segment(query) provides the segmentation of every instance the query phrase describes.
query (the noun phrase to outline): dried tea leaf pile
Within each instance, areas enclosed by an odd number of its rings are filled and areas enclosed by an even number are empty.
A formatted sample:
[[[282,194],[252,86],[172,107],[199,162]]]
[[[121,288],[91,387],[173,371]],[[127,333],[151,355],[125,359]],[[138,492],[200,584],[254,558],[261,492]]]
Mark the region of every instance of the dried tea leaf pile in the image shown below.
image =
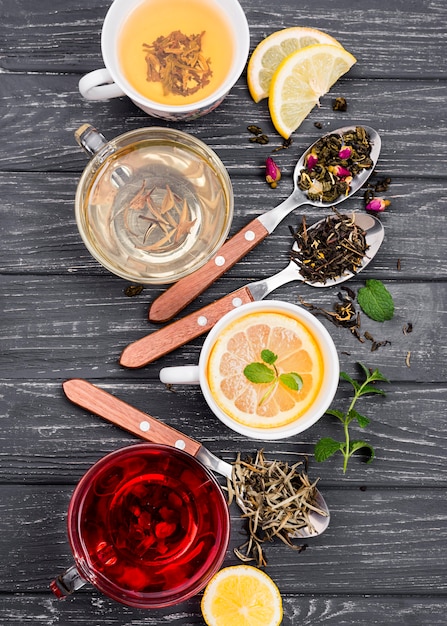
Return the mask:
[[[349,194],[352,179],[362,171],[373,167],[373,162],[370,156],[372,147],[368,133],[362,126],[341,134],[329,134],[318,140],[305,156],[305,167],[301,171],[298,178],[298,187],[307,193],[308,198],[312,201],[335,202],[340,196]]]
[[[366,232],[355,223],[354,215],[343,215],[334,210],[334,215],[329,216],[313,227],[307,228],[305,217],[303,216],[301,225],[297,232],[291,231],[300,249],[291,251],[291,258],[299,266],[301,274],[306,281],[325,283],[329,280],[337,278],[348,272],[356,273],[361,265],[369,246],[366,241]]]
[[[161,82],[165,95],[170,93],[188,97],[210,83],[212,72],[210,65],[210,59],[205,58],[202,52],[202,39],[205,33],[188,36],[178,30],[166,36],[160,36],[150,44],[144,44],[147,67],[147,80],[151,82]]]
[[[266,565],[262,544],[278,538],[291,548],[301,550],[302,546],[294,545],[290,538],[301,529],[308,527],[313,530],[310,514],[313,511],[325,516],[325,512],[315,506],[316,488],[317,481],[310,483],[302,461],[292,465],[279,461],[267,461],[262,450],[257,452],[256,457],[241,461],[240,453],[233,467],[232,479],[228,481],[229,505],[234,499],[244,511],[243,518],[247,519],[249,540],[235,550],[235,554],[244,562],[255,560],[259,567]]]

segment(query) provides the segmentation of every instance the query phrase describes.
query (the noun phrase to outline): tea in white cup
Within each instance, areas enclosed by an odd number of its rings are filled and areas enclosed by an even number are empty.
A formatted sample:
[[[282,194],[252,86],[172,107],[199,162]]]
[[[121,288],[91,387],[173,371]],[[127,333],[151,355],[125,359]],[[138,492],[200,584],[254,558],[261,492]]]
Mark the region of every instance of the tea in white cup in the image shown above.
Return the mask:
[[[101,39],[102,52],[105,68],[93,71],[83,77],[79,84],[80,93],[88,100],[104,100],[125,95],[129,96],[135,104],[152,116],[173,120],[186,119],[201,116],[217,107],[242,73],[248,56],[249,46],[249,27],[244,13],[237,0],[114,0],[104,20]]]

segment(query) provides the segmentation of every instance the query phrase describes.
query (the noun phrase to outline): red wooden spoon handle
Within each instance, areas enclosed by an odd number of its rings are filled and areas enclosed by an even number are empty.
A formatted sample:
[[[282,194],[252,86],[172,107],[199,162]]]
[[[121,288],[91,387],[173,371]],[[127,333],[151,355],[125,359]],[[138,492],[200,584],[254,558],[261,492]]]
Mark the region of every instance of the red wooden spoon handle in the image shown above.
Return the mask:
[[[256,217],[234,236],[226,241],[215,256],[203,266],[191,274],[180,280],[154,300],[149,310],[149,320],[153,322],[164,322],[169,320],[190,303],[238,261],[242,258],[270,233]]]
[[[132,368],[142,367],[181,346],[211,329],[224,314],[243,304],[254,301],[247,285],[205,307],[142,338],[128,345],[123,351],[120,358],[120,364],[125,367]]]
[[[77,405],[140,437],[155,443],[164,444],[182,449],[195,457],[201,447],[200,443],[149,415],[139,410],[83,379],[69,379],[63,383],[63,389],[68,399]]]

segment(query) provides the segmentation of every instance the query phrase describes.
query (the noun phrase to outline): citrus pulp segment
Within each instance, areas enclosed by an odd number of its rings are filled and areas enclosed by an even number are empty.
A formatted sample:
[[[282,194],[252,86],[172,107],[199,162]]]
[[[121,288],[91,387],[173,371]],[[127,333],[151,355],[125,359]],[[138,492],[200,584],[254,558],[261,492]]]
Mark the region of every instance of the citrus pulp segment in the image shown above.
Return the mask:
[[[238,423],[257,428],[274,428],[291,423],[304,414],[312,404],[318,394],[323,376],[323,359],[321,351],[314,336],[308,327],[297,319],[289,315],[272,311],[266,311],[249,314],[235,320],[223,330],[210,350],[207,369],[207,378],[211,394],[222,411]],[[273,385],[269,383],[252,383],[244,374],[245,367],[251,363],[262,362],[261,351],[270,349],[277,357],[275,364],[278,375],[294,372],[299,373],[304,383],[298,392],[279,382]]]
[[[348,71],[356,61],[355,57],[341,47],[327,44],[316,44],[296,51],[284,59],[279,66],[273,76],[270,88],[269,99],[269,107],[271,118],[276,129],[283,137],[288,138],[291,134],[303,121],[320,99],[340,77]]]
[[[324,43],[341,47],[338,41],[329,35],[316,29],[307,27],[291,27],[273,33],[260,42],[251,55],[247,69],[247,80],[250,93],[254,101],[258,102],[269,95],[270,84],[274,73],[282,60],[295,51],[313,44]]]
[[[206,587],[201,603],[202,613],[207,626],[279,626],[283,615],[281,595],[276,585],[269,576],[257,568],[246,565],[223,568],[211,580]]]

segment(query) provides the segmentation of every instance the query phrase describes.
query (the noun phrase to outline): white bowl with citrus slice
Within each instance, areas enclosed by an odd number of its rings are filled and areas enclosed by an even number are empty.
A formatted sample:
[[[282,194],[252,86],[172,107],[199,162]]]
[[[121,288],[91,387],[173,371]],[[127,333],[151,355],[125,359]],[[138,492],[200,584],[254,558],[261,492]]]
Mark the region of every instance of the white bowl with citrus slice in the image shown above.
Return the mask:
[[[278,300],[269,300],[246,304],[227,313],[210,331],[202,348],[198,366],[184,366],[163,368],[160,372],[160,380],[167,384],[199,384],[206,401],[213,412],[222,422],[235,431],[253,439],[272,440],[290,437],[311,427],[328,409],[337,390],[339,378],[339,359],[332,338],[321,322],[307,310],[299,306]]]

